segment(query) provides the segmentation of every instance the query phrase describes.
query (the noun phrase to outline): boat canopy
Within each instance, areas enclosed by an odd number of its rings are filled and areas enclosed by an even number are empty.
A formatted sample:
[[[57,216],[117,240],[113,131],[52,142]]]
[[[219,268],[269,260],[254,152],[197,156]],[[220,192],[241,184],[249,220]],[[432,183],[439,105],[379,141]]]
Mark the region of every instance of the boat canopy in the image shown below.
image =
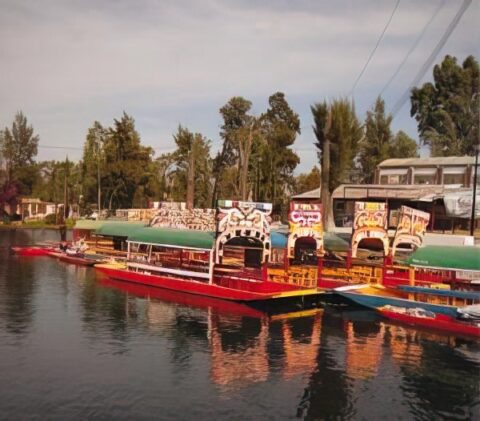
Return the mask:
[[[138,222],[118,221],[113,222],[104,222],[95,232],[96,235],[111,237],[123,237],[127,238],[139,229],[146,226],[146,222]]]
[[[324,248],[329,251],[342,252],[347,252],[349,248],[349,242],[334,233],[324,232],[323,234],[324,244]],[[285,233],[278,231],[271,230],[271,240],[272,248],[279,248],[283,249],[287,247],[287,239],[288,233]]]
[[[408,257],[407,263],[412,266],[438,269],[449,270],[476,271],[480,271],[480,248],[473,246],[425,246],[419,248]]]
[[[270,235],[271,239],[271,244],[272,248],[281,249],[285,249],[287,246],[287,237],[285,234],[275,231],[271,231]]]
[[[75,225],[73,229],[78,230],[96,230],[101,227],[104,222],[105,224],[105,221],[92,220],[86,219],[77,219]]]
[[[215,233],[211,232],[184,229],[166,228],[145,227],[135,230],[128,238],[128,242],[156,245],[170,247],[191,249],[212,250],[215,239]]]

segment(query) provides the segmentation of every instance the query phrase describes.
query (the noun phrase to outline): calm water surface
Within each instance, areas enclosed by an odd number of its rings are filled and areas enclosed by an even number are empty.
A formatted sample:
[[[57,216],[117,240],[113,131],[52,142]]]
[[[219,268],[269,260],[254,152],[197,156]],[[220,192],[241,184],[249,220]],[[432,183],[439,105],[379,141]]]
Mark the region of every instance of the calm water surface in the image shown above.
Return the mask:
[[[25,244],[42,239],[56,239],[57,232],[0,232],[0,419],[7,419],[233,419],[338,419],[361,420],[400,419],[408,420],[457,419],[480,419],[480,344],[476,341],[401,326],[380,320],[371,312],[330,307],[300,316],[269,316],[243,306],[110,281],[91,269],[74,266],[46,257],[17,257],[9,254],[11,243]]]

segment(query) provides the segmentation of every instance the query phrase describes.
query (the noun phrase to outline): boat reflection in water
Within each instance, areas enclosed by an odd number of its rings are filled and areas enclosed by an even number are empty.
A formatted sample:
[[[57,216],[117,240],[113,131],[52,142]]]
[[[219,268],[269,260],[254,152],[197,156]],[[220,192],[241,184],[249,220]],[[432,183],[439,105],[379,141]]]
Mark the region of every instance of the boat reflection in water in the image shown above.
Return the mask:
[[[330,308],[283,314],[268,314],[242,304],[105,279],[100,279],[103,286],[120,290],[127,294],[125,312],[131,314],[131,305],[138,312],[142,307],[133,296],[145,298],[143,305],[149,327],[155,331],[164,330],[166,325],[175,325],[183,334],[206,343],[209,351],[210,379],[222,393],[230,393],[261,383],[270,383],[277,378],[300,383],[304,391],[297,408],[297,415],[306,418],[327,417],[353,418],[356,413],[369,414],[368,407],[360,408],[357,401],[368,398],[361,393],[371,393],[366,385],[374,379],[380,389],[378,399],[394,399],[403,400],[405,394],[412,394],[426,403],[426,408],[413,410],[419,416],[436,413],[444,406],[441,397],[425,386],[430,382],[438,382],[449,389],[458,402],[458,411],[463,412],[475,398],[476,385],[472,383],[473,377],[461,373],[479,369],[479,362],[471,361],[458,372],[453,372],[455,365],[444,366],[441,371],[431,365],[439,348],[451,350],[451,359],[465,360],[457,351],[462,344],[466,346],[466,352],[479,344],[444,334],[437,334],[399,325],[382,319],[370,311],[341,311]],[[190,341],[183,338],[177,352],[185,359],[192,350]],[[372,414],[388,417],[390,409],[389,404],[372,409]],[[401,374],[403,387],[392,386],[389,377]],[[444,383],[449,377],[456,378],[456,387]]]
[[[323,309],[316,309],[286,313],[272,314],[261,311],[244,304],[134,284],[117,281],[104,277],[101,281],[102,286],[118,289],[128,294],[147,299],[145,311],[149,323],[152,327],[165,325],[165,319],[170,317],[172,324],[177,316],[175,309],[176,305],[206,310],[206,328],[205,336],[209,345],[211,356],[211,367],[210,372],[213,382],[224,390],[228,390],[267,380],[270,372],[269,341],[279,341],[282,345],[281,353],[284,357],[281,366],[282,377],[289,378],[301,374],[309,373],[314,368],[319,346]],[[302,319],[302,326],[295,327],[296,319]],[[127,304],[126,313],[132,313]]]

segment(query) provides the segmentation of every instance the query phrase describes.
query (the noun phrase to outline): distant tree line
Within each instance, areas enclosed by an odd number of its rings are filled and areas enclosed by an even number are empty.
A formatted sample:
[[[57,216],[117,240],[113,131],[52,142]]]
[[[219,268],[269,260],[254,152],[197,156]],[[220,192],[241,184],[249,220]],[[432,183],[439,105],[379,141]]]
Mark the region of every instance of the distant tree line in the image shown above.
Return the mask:
[[[7,204],[14,204],[20,195],[37,197],[55,203],[77,203],[83,214],[95,209],[112,210],[119,208],[145,207],[153,200],[186,201],[189,206],[202,207],[215,206],[216,200],[223,198],[273,202],[275,213],[285,213],[290,195],[322,187],[322,200],[327,214],[331,214],[331,194],[338,185],[347,182],[373,183],[376,166],[386,158],[418,157],[418,144],[403,131],[393,132],[391,128],[392,116],[385,113],[385,101],[379,97],[363,121],[359,119],[353,103],[344,97],[312,104],[314,143],[320,163],[309,172],[294,177],[294,172],[300,161],[292,146],[301,132],[299,115],[290,107],[283,92],[277,92],[269,97],[267,110],[257,115],[253,113],[251,100],[238,96],[232,98],[218,110],[222,121],[219,136],[221,144],[217,153],[212,155],[210,139],[180,124],[173,136],[175,150],[155,158],[153,148],[142,145],[133,117],[125,113],[108,128],[96,120],[87,132],[80,162],[62,161],[34,161],[38,151],[39,138],[21,111],[17,113],[11,126],[0,131],[0,215]],[[454,57],[447,56],[433,71],[433,81],[411,91],[411,116],[416,119],[421,143],[428,146],[432,156],[473,154],[479,138],[479,66],[474,57],[468,56],[460,67]]]

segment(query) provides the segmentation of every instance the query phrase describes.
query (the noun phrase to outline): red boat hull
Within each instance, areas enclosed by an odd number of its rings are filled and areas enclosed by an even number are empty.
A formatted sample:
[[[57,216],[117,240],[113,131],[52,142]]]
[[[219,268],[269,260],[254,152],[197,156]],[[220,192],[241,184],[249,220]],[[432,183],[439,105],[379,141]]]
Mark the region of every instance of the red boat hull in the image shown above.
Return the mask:
[[[34,247],[12,247],[12,249],[15,253],[16,254],[20,256],[44,256],[48,255],[51,250],[51,249],[43,247],[38,247],[32,246]]]
[[[234,288],[226,286],[223,281],[224,286],[219,286],[214,283],[210,284],[206,282],[182,279],[170,277],[146,274],[127,270],[100,266],[95,267],[113,279],[162,288],[183,292],[234,301],[262,301],[285,297],[290,291],[299,289],[290,288],[286,292],[286,286],[276,284],[269,282],[263,282],[243,280],[238,279],[234,280]]]
[[[439,330],[448,331],[454,333],[471,336],[480,337],[480,327],[475,326],[465,322],[459,321],[451,317],[441,314],[436,314],[435,318],[430,318],[418,317],[410,315],[382,309],[378,309],[380,314],[387,318],[407,324],[426,327]]]
[[[101,280],[101,284],[106,287],[117,289],[121,291],[141,297],[147,297],[157,299],[166,302],[170,302],[186,306],[205,309],[212,308],[220,313],[252,317],[253,318],[262,318],[266,314],[247,305],[229,301],[221,300],[209,297],[201,296],[160,288],[155,288],[150,286],[134,284],[115,280],[106,277]]]

